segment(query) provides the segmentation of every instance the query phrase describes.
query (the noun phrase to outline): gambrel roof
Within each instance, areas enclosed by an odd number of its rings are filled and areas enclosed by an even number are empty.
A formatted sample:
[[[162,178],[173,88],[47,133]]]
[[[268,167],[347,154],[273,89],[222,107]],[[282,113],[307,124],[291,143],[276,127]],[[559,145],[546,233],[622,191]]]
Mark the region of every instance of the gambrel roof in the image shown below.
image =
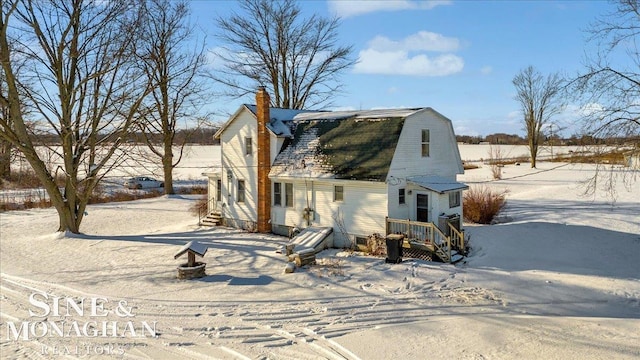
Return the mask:
[[[391,109],[356,111],[314,112],[301,113],[295,116],[292,124],[295,129],[292,140],[277,156],[271,168],[270,177],[307,177],[375,181],[385,182],[406,117],[425,109],[417,109]]]
[[[303,178],[310,177],[317,178],[355,180],[384,182],[387,177],[406,118],[420,112],[430,112],[447,121],[451,121],[427,106],[423,108],[409,108],[343,111],[319,111],[270,108],[270,121],[268,125],[269,130],[278,137],[287,138],[282,149],[276,156],[270,170],[269,177],[294,178]],[[238,116],[243,111],[248,111],[255,116],[257,112],[256,105],[244,104],[215,135],[218,139],[222,133]]]

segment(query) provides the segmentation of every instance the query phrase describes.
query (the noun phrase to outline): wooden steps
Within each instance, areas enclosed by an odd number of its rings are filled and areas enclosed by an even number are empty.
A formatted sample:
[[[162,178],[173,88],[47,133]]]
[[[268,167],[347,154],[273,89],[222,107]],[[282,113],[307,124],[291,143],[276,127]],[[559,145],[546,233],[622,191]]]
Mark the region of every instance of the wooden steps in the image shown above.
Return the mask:
[[[204,218],[200,219],[199,225],[204,226],[220,226],[222,223],[222,216],[220,212],[214,212],[207,214]]]

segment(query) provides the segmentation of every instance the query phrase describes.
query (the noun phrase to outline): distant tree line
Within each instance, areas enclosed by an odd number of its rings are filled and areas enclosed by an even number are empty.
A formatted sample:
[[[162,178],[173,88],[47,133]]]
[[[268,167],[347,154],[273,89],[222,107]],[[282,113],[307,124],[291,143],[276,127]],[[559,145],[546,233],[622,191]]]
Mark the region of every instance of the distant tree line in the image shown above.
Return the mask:
[[[181,143],[199,145],[219,145],[219,140],[212,138],[219,128],[215,127],[209,127],[207,128],[197,128],[177,130],[175,137],[177,142]],[[151,142],[157,144],[162,143],[162,134],[145,134],[139,131],[128,134],[127,142],[129,143],[146,144],[147,139]],[[31,138],[34,143],[51,146],[61,145],[60,137],[56,134],[42,133],[37,134],[32,134]],[[101,140],[106,138],[107,134],[99,135],[96,137]]]
[[[543,141],[540,145],[575,146],[606,145],[625,145],[639,143],[640,137],[625,136],[604,138],[598,138],[591,135],[573,135],[570,137],[561,137],[555,134],[553,135],[547,135],[543,136]],[[514,134],[496,133],[484,136],[456,135],[457,142],[467,144],[477,144],[484,143],[504,145],[528,145],[528,140],[524,137]]]

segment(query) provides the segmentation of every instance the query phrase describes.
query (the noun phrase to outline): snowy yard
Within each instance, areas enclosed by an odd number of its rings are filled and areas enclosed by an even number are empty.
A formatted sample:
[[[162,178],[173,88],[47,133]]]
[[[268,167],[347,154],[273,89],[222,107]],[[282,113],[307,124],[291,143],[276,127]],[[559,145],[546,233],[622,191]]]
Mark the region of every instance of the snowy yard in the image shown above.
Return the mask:
[[[487,167],[469,171],[458,179],[472,186],[485,185],[509,191],[504,216],[509,221],[495,226],[464,226],[471,237],[472,252],[466,260],[454,266],[409,259],[400,264],[385,264],[383,259],[331,249],[319,254],[319,265],[285,274],[285,256],[276,252],[288,239],[276,236],[246,233],[231,229],[199,227],[189,208],[195,201],[193,196],[178,196],[90,206],[82,226],[83,235],[53,235],[58,219],[53,208],[0,213],[0,359],[36,358],[229,359],[638,359],[640,350],[640,184],[630,192],[621,187],[615,205],[602,198],[583,198],[578,182],[594,171],[587,165],[540,163],[538,170],[524,166],[505,166],[502,181],[486,182],[491,176]],[[191,239],[210,246],[204,258],[208,276],[197,281],[176,280],[176,266],[185,259],[174,260],[174,254]],[[47,294],[51,306],[53,297],[85,299],[85,314],[37,316],[44,311],[29,300],[33,293]],[[55,333],[40,336],[38,325],[28,339],[16,339],[9,325],[63,320],[80,324],[80,332],[69,326],[63,337]],[[109,336],[109,327],[115,321],[120,327],[129,321],[137,328],[121,337]],[[106,316],[91,316],[89,302],[99,297]],[[142,323],[155,324],[155,336],[141,333]],[[85,336],[82,326],[87,323],[101,336]],[[126,305],[128,317],[118,312],[119,305]]]

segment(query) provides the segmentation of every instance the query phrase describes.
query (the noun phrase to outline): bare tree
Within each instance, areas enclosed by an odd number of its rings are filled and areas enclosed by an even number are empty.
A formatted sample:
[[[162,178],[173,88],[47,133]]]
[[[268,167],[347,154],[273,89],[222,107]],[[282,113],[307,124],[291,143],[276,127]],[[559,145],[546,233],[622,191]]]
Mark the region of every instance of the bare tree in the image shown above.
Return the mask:
[[[11,143],[3,137],[0,136],[0,182],[3,180],[7,180],[11,178],[11,155],[13,147]],[[0,123],[6,123],[8,127],[12,127],[12,122],[9,116],[9,108],[8,103],[0,101]],[[7,87],[5,78],[4,71],[0,71],[0,99],[6,99],[8,96],[6,92]]]
[[[244,0],[239,4],[243,12],[219,18],[217,22],[220,29],[218,36],[225,45],[215,53],[223,69],[213,78],[228,89],[225,95],[240,97],[254,92],[258,85],[264,85],[272,95],[271,101],[275,107],[298,109],[328,105],[330,101],[342,88],[339,78],[340,74],[356,62],[351,58],[352,46],[339,46],[337,29],[340,24],[339,18],[326,18],[316,15],[304,18],[300,8],[294,0],[273,1],[269,0]]]
[[[640,51],[638,45],[640,33],[640,4],[635,0],[618,0],[611,11],[603,15],[593,23],[588,31],[590,35],[589,41],[597,45],[598,51],[587,56],[585,63],[585,70],[570,83],[572,89],[581,102],[583,133],[588,136],[601,139],[618,138],[628,139],[626,143],[616,149],[601,147],[592,148],[597,152],[616,150],[626,152],[640,151],[640,65]],[[621,169],[612,164],[600,163],[597,168],[597,173],[587,184],[586,193],[593,194],[599,189],[609,193],[612,198],[616,198],[615,184],[621,180],[629,190],[638,178],[638,172],[633,169]]]
[[[79,232],[85,209],[93,190],[113,165],[112,161],[120,143],[127,138],[129,129],[138,108],[151,88],[129,61],[135,48],[139,15],[137,4],[124,0],[114,0],[105,2],[42,0],[0,0],[2,15],[0,22],[0,60],[7,87],[0,101],[2,105],[8,107],[11,123],[5,120],[0,121],[0,136],[14,146],[24,155],[47,192],[59,216],[59,231]],[[59,145],[48,148],[57,154],[62,164],[52,169],[46,164],[32,139],[32,131],[28,128],[21,106],[21,92],[34,109],[34,116],[39,117],[40,126],[59,138]],[[18,73],[12,60],[14,56],[26,59],[29,70]],[[61,190],[54,180],[59,173],[64,176],[64,186]],[[22,86],[30,82],[34,87]]]
[[[199,127],[198,114],[204,103],[206,93],[203,81],[205,73],[206,59],[204,52],[204,45],[198,45],[192,50],[186,48],[194,43],[194,29],[188,23],[190,11],[187,1],[149,0],[145,2],[146,17],[142,27],[140,43],[137,54],[138,62],[150,82],[158,84],[145,101],[140,126],[150,152],[162,161],[165,194],[174,194],[173,169],[179,164],[189,137],[175,138],[182,122],[184,126],[189,123],[191,131],[197,131]],[[162,140],[159,144],[154,142],[153,137],[159,134]],[[173,151],[177,146],[177,156]]]
[[[512,82],[516,88],[516,94],[515,98],[520,104],[524,120],[530,154],[532,168],[536,168],[536,161],[540,144],[544,141],[544,135],[542,130],[551,120],[553,116],[558,114],[563,108],[560,95],[563,88],[563,81],[558,74],[550,74],[546,78],[531,65],[518,73],[514,78]]]

